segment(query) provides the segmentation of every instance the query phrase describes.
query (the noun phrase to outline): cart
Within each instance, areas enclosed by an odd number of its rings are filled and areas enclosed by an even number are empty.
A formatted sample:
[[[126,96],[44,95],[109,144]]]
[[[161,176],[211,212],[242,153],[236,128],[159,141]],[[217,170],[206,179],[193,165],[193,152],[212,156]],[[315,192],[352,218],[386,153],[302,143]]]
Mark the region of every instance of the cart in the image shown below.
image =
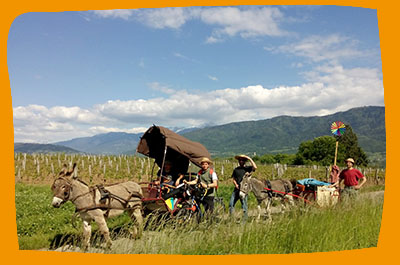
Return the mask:
[[[320,181],[310,178],[305,178],[307,179],[298,180],[293,192],[294,196],[301,199],[306,203],[314,203],[321,207],[330,206],[335,205],[339,200],[340,194],[338,188],[332,187],[328,183]]]
[[[141,138],[136,151],[141,154],[154,159],[154,162],[150,181],[140,183],[144,195],[142,201],[144,214],[145,216],[151,213],[164,214],[174,217],[180,217],[185,220],[190,219],[194,216],[201,218],[202,213],[198,203],[201,198],[202,191],[199,187],[182,184],[176,187],[162,187],[153,180],[153,176],[155,164],[159,166],[162,176],[165,162],[166,161],[172,162],[174,170],[184,174],[184,178],[188,180],[194,179],[197,173],[189,172],[190,165],[193,164],[200,168],[200,162],[202,158],[206,157],[210,159],[211,157],[207,149],[200,143],[191,141],[184,137],[164,127],[154,125],[145,132]]]

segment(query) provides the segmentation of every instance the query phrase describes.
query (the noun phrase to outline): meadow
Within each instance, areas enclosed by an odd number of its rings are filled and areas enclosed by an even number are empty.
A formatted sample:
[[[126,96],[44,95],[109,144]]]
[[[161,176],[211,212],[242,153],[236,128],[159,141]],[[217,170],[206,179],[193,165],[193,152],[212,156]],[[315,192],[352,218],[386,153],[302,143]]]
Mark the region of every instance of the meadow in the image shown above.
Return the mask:
[[[177,228],[176,224],[167,221],[165,225],[148,226],[139,240],[129,240],[125,229],[129,224],[129,218],[125,215],[109,220],[108,224],[114,235],[114,246],[108,253],[186,254],[234,254],[289,253],[331,251],[372,247],[377,245],[383,208],[383,193],[377,196],[363,196],[351,203],[342,203],[333,207],[324,209],[311,206],[298,207],[283,214],[274,214],[272,223],[264,219],[256,221],[251,215],[247,223],[238,222],[241,213],[239,201],[236,206],[237,218],[230,218],[226,213],[216,221],[205,221],[199,224],[193,223],[182,225]],[[125,180],[144,181],[151,179],[151,172],[155,171],[151,159],[134,156],[99,156],[55,154],[51,155],[39,154],[33,155],[15,154],[15,197],[17,230],[20,249],[52,249],[72,244],[79,246],[82,229],[80,219],[73,221],[74,207],[69,201],[59,209],[52,208],[51,203],[52,196],[50,185],[64,163],[68,165],[78,163],[78,177],[91,184],[120,182]],[[314,166],[308,167],[293,167],[282,165],[259,165],[255,177],[272,179],[278,177],[299,179],[311,176],[322,180],[326,178],[326,168]],[[221,180],[217,195],[224,198],[225,206],[227,206],[233,187],[230,181],[230,175],[236,164],[234,160],[220,159],[215,161],[215,169]],[[367,176],[368,182],[361,195],[384,189],[385,170],[380,169],[362,169]],[[251,212],[256,206],[256,201],[252,193],[249,198],[249,208]],[[88,250],[95,253],[104,251],[98,247]]]

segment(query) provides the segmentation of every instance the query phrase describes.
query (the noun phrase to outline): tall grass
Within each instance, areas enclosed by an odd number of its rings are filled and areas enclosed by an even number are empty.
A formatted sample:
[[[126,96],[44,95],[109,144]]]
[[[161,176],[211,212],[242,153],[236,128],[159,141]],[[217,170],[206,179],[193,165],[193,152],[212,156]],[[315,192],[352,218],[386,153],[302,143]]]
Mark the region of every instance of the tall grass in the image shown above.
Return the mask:
[[[378,199],[366,199],[339,205],[335,207],[326,209],[312,208],[297,209],[286,214],[274,216],[272,223],[266,220],[258,222],[251,220],[245,224],[239,224],[228,219],[222,222],[206,222],[196,226],[196,228],[191,227],[173,228],[166,228],[154,234],[148,234],[133,243],[128,253],[177,254],[211,255],[228,254],[254,254],[287,253],[321,252],[346,250],[373,247],[377,245],[379,235],[382,212],[382,198]],[[118,254],[118,248],[113,251]]]
[[[146,228],[141,239],[131,240],[126,235],[125,225],[130,221],[126,215],[108,221],[109,228],[116,233],[113,247],[108,253],[182,254],[198,255],[291,253],[335,251],[353,249],[373,247],[377,245],[379,235],[383,204],[383,195],[376,198],[360,195],[360,199],[350,202],[344,202],[332,208],[300,207],[286,213],[273,215],[272,222],[263,219],[258,222],[251,217],[246,224],[237,223],[226,214],[222,216],[216,221],[205,220],[199,224],[195,223],[177,225],[173,222],[157,223]],[[47,248],[61,235],[72,235],[74,239],[63,244],[75,244],[79,246],[79,238],[82,230],[80,224],[76,229],[71,223],[71,217],[74,213],[73,204],[67,203],[59,209],[54,209],[50,207],[51,196],[49,186],[35,186],[23,184],[16,184],[17,229],[20,249],[32,249]],[[226,203],[232,187],[227,186],[220,190]],[[104,251],[94,247],[91,252]]]

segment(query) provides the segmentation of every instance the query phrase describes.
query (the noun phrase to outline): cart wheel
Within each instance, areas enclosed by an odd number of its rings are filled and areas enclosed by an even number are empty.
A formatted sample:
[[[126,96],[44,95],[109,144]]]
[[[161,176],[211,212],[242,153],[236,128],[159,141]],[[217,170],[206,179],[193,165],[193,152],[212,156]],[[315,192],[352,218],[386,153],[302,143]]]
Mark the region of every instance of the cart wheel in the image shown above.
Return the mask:
[[[202,215],[201,209],[196,205],[192,207],[194,208],[184,207],[182,207],[181,211],[180,209],[176,216],[176,222],[181,224],[195,221],[195,222],[199,223],[201,219]]]

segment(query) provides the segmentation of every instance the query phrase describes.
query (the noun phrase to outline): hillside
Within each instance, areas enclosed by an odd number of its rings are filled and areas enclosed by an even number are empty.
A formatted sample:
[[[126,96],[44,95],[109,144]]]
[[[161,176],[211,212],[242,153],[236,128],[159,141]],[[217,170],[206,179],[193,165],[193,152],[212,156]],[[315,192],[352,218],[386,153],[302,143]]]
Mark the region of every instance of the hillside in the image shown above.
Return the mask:
[[[54,143],[54,144],[66,146],[75,149],[88,153],[99,154],[134,154],[137,145],[139,141],[142,134],[133,134],[121,132],[110,132],[112,133],[101,134],[90,137],[85,137],[72,139],[72,140]]]
[[[341,121],[352,126],[353,131],[357,134],[360,146],[369,154],[376,154],[385,155],[386,147],[385,116],[385,107],[361,107],[325,116],[300,117],[282,116],[269,119],[254,121],[237,122],[228,124],[200,129],[191,128],[187,130],[180,130],[178,133],[192,140],[204,144],[213,156],[231,156],[238,153],[255,154],[295,153],[300,143],[324,135],[331,135],[330,128],[331,123],[335,121]],[[134,154],[138,143],[142,134],[134,134],[119,132],[101,134],[90,137],[77,138],[67,141],[54,143],[54,145],[61,146],[59,151],[52,145],[25,146],[15,145],[16,151],[23,152],[40,152],[78,152],[78,151],[95,154]],[[67,151],[66,147],[74,149],[73,151]]]
[[[373,153],[386,151],[385,116],[385,107],[361,107],[325,116],[299,117],[285,116],[281,116],[270,119],[254,121],[239,122],[218,126],[201,129],[183,134],[186,138],[203,143],[213,156],[230,156],[239,153],[256,154],[275,153],[295,153],[300,143],[324,135],[331,135],[330,128],[331,123],[335,121],[341,121],[352,126],[354,132],[357,134],[360,146],[367,152]]]
[[[26,143],[14,143],[14,152],[29,153],[81,153],[81,152],[71,148],[64,146],[50,144],[46,144]]]

